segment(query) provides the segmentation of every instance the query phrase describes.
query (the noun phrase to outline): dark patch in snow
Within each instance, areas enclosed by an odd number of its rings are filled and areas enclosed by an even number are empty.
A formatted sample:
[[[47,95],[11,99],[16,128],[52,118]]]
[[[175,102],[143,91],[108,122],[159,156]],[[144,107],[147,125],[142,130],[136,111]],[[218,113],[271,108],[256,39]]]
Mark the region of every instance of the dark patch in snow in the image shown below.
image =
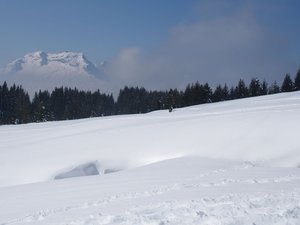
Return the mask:
[[[123,169],[112,167],[106,167],[106,168],[97,161],[93,161],[91,162],[90,162],[71,167],[70,169],[70,167],[66,169],[58,171],[52,179],[56,180],[57,179],[62,179],[76,177],[88,176],[114,173],[117,172],[121,171]]]
[[[89,162],[91,163],[82,164],[71,169],[71,170],[57,174],[54,178],[55,179],[62,179],[74,177],[89,176],[95,175],[99,175],[100,173],[98,169],[97,164],[96,162]]]
[[[104,172],[104,174],[106,174],[118,172],[121,170],[119,169],[105,169]]]

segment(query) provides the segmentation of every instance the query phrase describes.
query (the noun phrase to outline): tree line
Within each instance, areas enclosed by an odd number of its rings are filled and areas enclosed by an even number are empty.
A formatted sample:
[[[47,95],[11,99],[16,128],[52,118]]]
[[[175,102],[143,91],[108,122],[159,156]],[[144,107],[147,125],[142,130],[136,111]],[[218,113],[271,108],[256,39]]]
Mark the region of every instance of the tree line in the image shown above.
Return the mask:
[[[269,86],[266,81],[261,82],[258,78],[252,78],[248,86],[241,78],[236,86],[219,85],[213,90],[208,83],[202,84],[198,82],[186,85],[185,90],[171,89],[164,91],[149,91],[142,87],[125,87],[121,89],[116,101],[111,94],[105,94],[98,91],[82,91],[75,88],[74,89],[61,87],[54,89],[51,93],[47,90],[36,92],[31,100],[28,94],[21,86],[13,85],[9,88],[6,82],[0,85],[0,124],[17,124],[33,122],[39,122],[76,119],[112,115],[145,113],[156,110],[167,109],[171,112],[173,108],[178,108],[200,104],[230,100],[263,95],[295,91],[300,90],[300,69],[293,80],[289,74],[286,74],[281,86],[275,82]]]

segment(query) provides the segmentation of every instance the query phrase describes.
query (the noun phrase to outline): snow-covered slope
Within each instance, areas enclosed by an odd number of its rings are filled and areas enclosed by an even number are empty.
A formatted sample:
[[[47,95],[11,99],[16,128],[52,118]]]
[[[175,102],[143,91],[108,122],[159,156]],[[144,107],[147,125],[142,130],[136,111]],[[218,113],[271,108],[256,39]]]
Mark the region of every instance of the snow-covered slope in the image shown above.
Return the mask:
[[[133,224],[152,225],[213,224],[228,225],[237,224],[241,225],[266,224],[281,224],[298,225],[300,221],[300,173],[299,168],[270,168],[247,162],[243,162],[193,157],[185,157],[164,161],[143,167],[106,175],[67,179],[49,182],[11,187],[0,188],[0,225],[22,225],[27,224],[38,225],[129,225]]]
[[[171,113],[163,110],[141,115],[116,116],[70,121],[8,126],[0,126],[0,196],[0,225],[30,224],[49,225],[150,224],[164,225],[176,224],[285,224],[296,225],[300,224],[300,145],[298,139],[298,128],[300,124],[300,92],[294,92],[190,107],[176,110]]]
[[[171,113],[167,111],[158,111],[147,114],[116,116],[68,121],[0,127],[0,186],[46,181],[60,174],[65,173],[81,165],[94,162],[93,167],[97,167],[100,174],[110,170],[120,170],[131,168],[166,159],[189,155],[195,155],[208,157],[255,161],[261,161],[274,165],[296,167],[300,165],[298,130],[300,123],[300,92],[294,92],[218,103],[195,106],[176,110]]]
[[[14,83],[22,86],[32,94],[36,91],[43,90],[52,90],[56,87],[66,86],[67,87],[77,87],[78,89],[91,90],[101,89],[103,91],[107,91],[107,83],[101,65],[98,67],[90,61],[81,53],[71,52],[47,53],[40,51],[27,54],[23,57],[8,64],[0,71],[0,82],[6,81],[10,84]]]

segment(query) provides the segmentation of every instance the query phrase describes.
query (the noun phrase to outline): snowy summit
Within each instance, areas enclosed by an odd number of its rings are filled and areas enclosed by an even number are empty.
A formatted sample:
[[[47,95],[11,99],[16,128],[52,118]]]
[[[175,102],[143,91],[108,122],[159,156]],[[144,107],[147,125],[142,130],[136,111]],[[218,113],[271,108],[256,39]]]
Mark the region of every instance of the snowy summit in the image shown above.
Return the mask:
[[[46,53],[42,51],[39,51],[27,54],[23,57],[12,62],[6,65],[3,71],[5,73],[31,73],[41,75],[49,74],[62,75],[75,73],[85,75],[97,75],[99,72],[95,64],[91,62],[85,57],[83,53],[69,52],[68,51],[57,53]]]
[[[77,88],[83,90],[95,90],[99,89],[103,91],[107,91],[106,79],[104,75],[104,66],[101,64],[98,66],[86,58],[83,53],[72,52],[66,51],[58,53],[46,53],[42,51],[37,51],[32,53],[27,54],[21,58],[15,60],[4,67],[0,72],[0,83],[5,81],[11,84],[22,85],[31,95],[40,90],[46,90],[50,91],[57,87],[65,86],[63,87]]]

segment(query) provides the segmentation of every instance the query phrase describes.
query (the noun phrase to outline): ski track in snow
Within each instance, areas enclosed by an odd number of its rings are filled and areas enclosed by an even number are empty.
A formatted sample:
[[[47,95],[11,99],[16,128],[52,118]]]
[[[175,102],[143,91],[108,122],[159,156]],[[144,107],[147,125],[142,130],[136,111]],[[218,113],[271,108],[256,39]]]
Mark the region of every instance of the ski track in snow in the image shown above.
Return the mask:
[[[229,225],[248,224],[250,225],[271,223],[276,224],[286,224],[286,220],[291,225],[298,225],[300,216],[299,195],[279,194],[281,195],[267,195],[257,198],[256,196],[226,195],[219,198],[205,198],[196,201],[180,202],[175,201],[159,203],[160,204],[132,208],[119,215],[107,215],[100,212],[96,215],[92,215],[82,220],[77,220],[66,223],[61,223],[61,225],[86,225],[97,224],[101,225],[118,224],[153,224],[164,225],[171,224],[175,225],[190,224],[216,224]]]
[[[90,214],[88,217],[75,220],[71,218],[64,218],[65,222],[57,222],[56,225],[96,225],[125,224],[154,224],[163,225],[172,224],[176,225],[185,224],[221,224],[232,225],[245,224],[254,225],[270,223],[275,224],[281,224],[300,225],[300,187],[291,193],[282,191],[275,194],[262,193],[258,194],[227,194],[217,197],[203,197],[197,200],[171,201],[165,201],[154,204],[146,205],[136,205],[118,214],[113,214],[103,213],[101,208],[108,207],[112,203],[117,203],[123,201],[130,201],[135,199],[150,198],[156,196],[163,195],[169,192],[180,192],[189,189],[196,189],[225,186],[239,184],[247,184],[252,185],[272,183],[274,184],[287,182],[300,181],[300,176],[294,175],[271,177],[273,178],[237,179],[226,178],[213,182],[204,182],[200,179],[239,170],[248,170],[257,166],[249,162],[245,162],[242,166],[234,166],[228,169],[219,169],[201,174],[194,178],[187,179],[184,183],[176,183],[158,186],[154,189],[141,192],[136,192],[113,195],[96,201],[84,202],[80,204],[53,209],[45,209],[29,214],[24,217],[5,222],[0,223],[0,225],[29,224],[39,224],[39,222],[46,222],[41,224],[47,224],[47,218],[65,214],[73,211],[88,210],[93,208],[94,213]]]
[[[218,198],[212,198],[206,197],[199,200],[193,200],[180,202],[178,201],[169,201],[151,205],[136,206],[117,215],[112,215],[100,212],[79,220],[74,220],[70,219],[66,222],[56,224],[66,225],[119,224],[157,224],[161,225],[166,224],[228,224],[252,224],[283,224],[298,225],[300,216],[300,192],[294,193],[266,194],[262,196],[250,195],[239,195],[231,194],[222,196]],[[17,224],[25,224],[43,220],[48,216],[70,210],[71,208],[63,208],[55,210],[44,210],[37,213],[12,222],[2,223],[2,225]],[[99,203],[95,204],[87,203],[82,205],[82,209],[99,206]]]

